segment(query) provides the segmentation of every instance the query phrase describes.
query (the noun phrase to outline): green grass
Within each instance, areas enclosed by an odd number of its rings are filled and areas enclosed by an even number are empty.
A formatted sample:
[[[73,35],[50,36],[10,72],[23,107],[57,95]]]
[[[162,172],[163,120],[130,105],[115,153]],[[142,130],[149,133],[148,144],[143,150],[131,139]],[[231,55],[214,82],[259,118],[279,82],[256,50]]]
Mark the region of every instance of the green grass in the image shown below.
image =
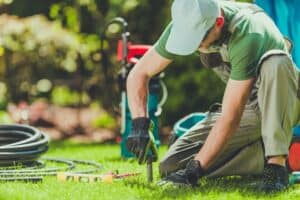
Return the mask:
[[[53,157],[78,159],[93,160],[103,164],[103,173],[117,170],[121,173],[130,172],[141,172],[142,174],[138,177],[132,178],[111,183],[106,183],[98,182],[94,183],[72,182],[63,182],[57,181],[55,177],[46,177],[43,182],[35,183],[11,182],[0,182],[0,199],[21,200],[28,199],[32,200],[37,199],[68,199],[72,200],[95,199],[99,200],[120,199],[125,200],[154,199],[224,199],[287,199],[300,199],[300,186],[295,186],[291,188],[286,192],[270,196],[252,193],[244,187],[249,183],[249,179],[245,178],[235,177],[219,179],[203,180],[200,187],[194,189],[190,188],[160,187],[155,184],[159,179],[157,167],[157,163],[154,164],[154,169],[155,179],[154,183],[148,184],[146,178],[146,166],[140,166],[134,161],[125,161],[120,158],[119,145],[77,144],[69,142],[57,142],[51,144],[50,151],[45,155]],[[160,149],[161,157],[166,150],[165,147]]]

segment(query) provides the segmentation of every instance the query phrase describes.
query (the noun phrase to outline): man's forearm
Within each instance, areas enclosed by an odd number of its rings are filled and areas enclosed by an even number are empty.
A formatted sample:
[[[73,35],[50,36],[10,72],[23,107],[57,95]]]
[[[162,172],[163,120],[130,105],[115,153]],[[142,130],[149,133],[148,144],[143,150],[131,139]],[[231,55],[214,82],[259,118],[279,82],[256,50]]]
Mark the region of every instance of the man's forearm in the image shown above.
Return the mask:
[[[148,86],[149,81],[151,77],[160,72],[172,61],[159,55],[154,48],[152,48],[146,52],[146,53],[133,68],[130,72],[127,79],[127,95],[132,118],[143,117],[147,117],[148,115],[147,108]]]
[[[148,86],[149,78],[146,76],[136,76],[134,75],[134,71],[129,74],[127,81],[127,94],[129,106],[131,112],[132,118],[143,117],[147,117],[148,114],[147,109]]]
[[[231,120],[227,119],[224,117],[220,117],[216,122],[205,142],[198,154],[196,155],[195,159],[200,161],[201,165],[203,169],[207,169],[214,160],[219,154],[222,150],[226,144],[228,140],[238,127],[240,121],[240,117]]]
[[[227,141],[236,130],[239,126],[245,106],[252,88],[255,78],[251,78],[246,80],[240,81],[229,79],[225,91],[222,104],[222,113],[209,134],[203,146],[195,158],[200,161],[201,165],[204,169],[208,168],[214,160],[220,153],[225,146]]]

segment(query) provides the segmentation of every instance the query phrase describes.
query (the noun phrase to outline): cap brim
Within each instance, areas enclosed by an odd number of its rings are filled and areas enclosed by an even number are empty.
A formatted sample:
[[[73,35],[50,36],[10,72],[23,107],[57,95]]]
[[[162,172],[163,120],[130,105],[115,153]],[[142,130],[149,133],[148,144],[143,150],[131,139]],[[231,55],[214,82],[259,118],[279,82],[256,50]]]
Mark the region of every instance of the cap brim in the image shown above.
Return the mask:
[[[169,37],[166,44],[166,50],[170,52],[171,53],[178,55],[188,55],[193,53],[199,46],[203,39],[203,38],[208,30],[207,25],[203,24],[202,25],[197,27],[197,30],[193,29],[193,30],[176,26],[173,23]]]

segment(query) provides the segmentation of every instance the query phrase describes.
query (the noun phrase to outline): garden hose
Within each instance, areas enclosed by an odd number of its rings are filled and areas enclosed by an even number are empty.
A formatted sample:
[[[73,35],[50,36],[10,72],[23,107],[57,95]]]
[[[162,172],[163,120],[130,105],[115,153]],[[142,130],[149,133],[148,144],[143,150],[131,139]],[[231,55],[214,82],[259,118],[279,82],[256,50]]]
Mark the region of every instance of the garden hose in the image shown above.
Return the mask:
[[[91,161],[65,159],[51,158],[41,158],[39,161],[40,156],[48,150],[49,137],[32,126],[16,124],[12,124],[8,125],[0,125],[0,181],[38,181],[42,180],[43,176],[56,176],[60,172],[65,172],[80,173],[84,174],[97,172],[102,169],[101,164]],[[77,165],[89,166],[89,169],[80,170],[76,169]],[[56,163],[56,166],[48,167],[47,163],[51,163],[49,162]],[[58,163],[61,166],[57,166]]]
[[[49,139],[47,135],[41,132],[37,129],[31,126],[14,124],[12,125],[0,125],[0,166],[9,166],[19,164],[26,164],[31,163],[37,160],[42,154],[48,150],[48,143]]]
[[[56,176],[62,172],[66,172],[76,174],[88,174],[98,172],[102,169],[102,165],[96,162],[91,161],[79,160],[62,159],[52,158],[42,158],[41,161],[37,161],[29,165],[25,165],[12,167],[8,167],[0,168],[0,181],[13,181],[18,180],[29,181],[33,181],[33,182],[42,180],[43,176]],[[49,162],[56,163],[56,165],[52,167],[48,167],[46,163]],[[80,170],[76,168],[80,165],[86,167]],[[87,165],[90,168],[86,168]],[[58,164],[61,166],[56,166]]]
[[[12,124],[10,125],[0,125],[0,181],[18,181],[35,182],[42,181],[44,176],[57,176],[58,180],[75,180],[87,182],[103,181],[110,182],[114,179],[119,179],[139,175],[139,173],[133,173],[119,174],[117,173],[100,175],[91,173],[98,173],[102,168],[102,164],[92,161],[42,157],[40,156],[48,150],[49,137],[47,135],[35,128],[27,125]]]

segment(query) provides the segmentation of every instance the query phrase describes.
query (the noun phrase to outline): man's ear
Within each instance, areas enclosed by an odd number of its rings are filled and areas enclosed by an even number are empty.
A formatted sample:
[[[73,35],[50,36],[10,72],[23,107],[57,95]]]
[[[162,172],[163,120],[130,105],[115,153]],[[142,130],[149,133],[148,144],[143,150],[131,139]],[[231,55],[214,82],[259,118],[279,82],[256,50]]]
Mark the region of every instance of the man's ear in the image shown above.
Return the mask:
[[[220,28],[222,28],[225,22],[224,17],[223,16],[219,16],[218,18],[217,16],[216,22],[216,26]]]

